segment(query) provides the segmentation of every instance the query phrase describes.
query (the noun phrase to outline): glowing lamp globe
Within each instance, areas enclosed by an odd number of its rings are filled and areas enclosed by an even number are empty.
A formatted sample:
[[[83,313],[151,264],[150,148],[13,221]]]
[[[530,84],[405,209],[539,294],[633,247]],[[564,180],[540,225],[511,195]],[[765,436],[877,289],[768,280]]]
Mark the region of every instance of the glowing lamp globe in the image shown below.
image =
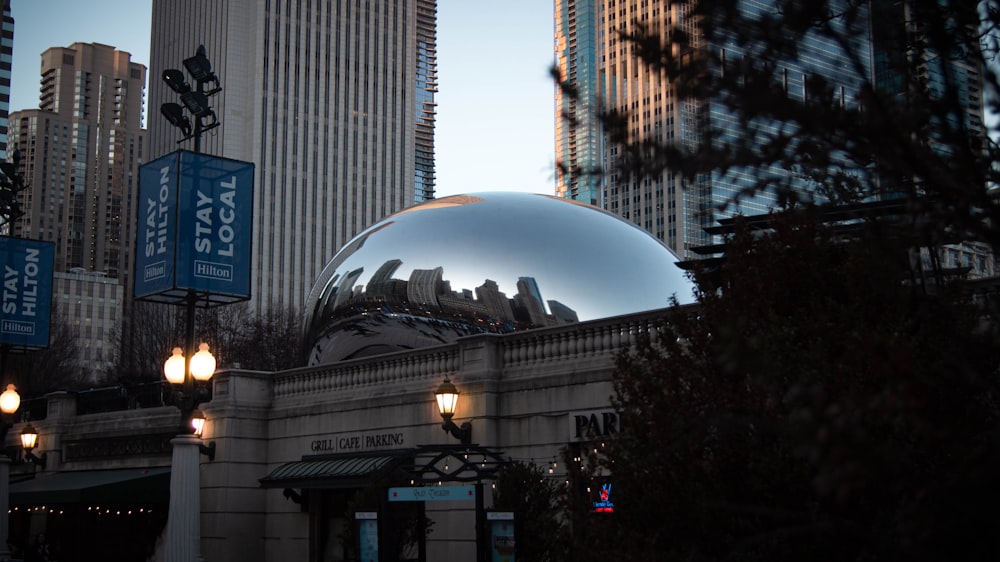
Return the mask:
[[[195,380],[204,382],[210,380],[216,368],[216,360],[213,355],[209,352],[209,347],[207,343],[201,343],[198,352],[192,357],[190,367],[192,375]]]
[[[184,383],[185,375],[185,359],[181,347],[175,347],[172,351],[172,356],[168,358],[164,365],[164,374],[167,381],[172,384],[178,385]]]
[[[18,410],[20,403],[20,397],[16,390],[16,387],[12,384],[8,384],[3,393],[0,393],[0,412],[7,414],[13,414]]]

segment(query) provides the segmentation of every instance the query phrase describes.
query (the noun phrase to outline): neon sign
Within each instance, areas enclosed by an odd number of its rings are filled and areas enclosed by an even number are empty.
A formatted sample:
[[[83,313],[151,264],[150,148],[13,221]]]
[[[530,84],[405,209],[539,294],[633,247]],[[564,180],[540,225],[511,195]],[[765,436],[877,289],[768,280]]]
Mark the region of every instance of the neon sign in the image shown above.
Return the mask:
[[[600,513],[614,513],[614,504],[611,499],[612,483],[604,483],[599,490],[599,501],[593,501],[594,511]]]

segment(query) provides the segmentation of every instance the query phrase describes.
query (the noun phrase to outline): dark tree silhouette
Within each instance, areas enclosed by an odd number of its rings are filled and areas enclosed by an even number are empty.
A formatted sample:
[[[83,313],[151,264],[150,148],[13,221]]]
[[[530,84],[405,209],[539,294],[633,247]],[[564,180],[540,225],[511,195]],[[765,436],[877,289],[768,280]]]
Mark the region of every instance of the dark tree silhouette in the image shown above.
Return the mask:
[[[728,205],[763,192],[776,193],[781,209],[764,222],[738,219],[724,241],[724,258],[696,267],[697,304],[673,307],[658,331],[620,356],[615,376],[615,404],[628,431],[610,444],[599,466],[613,475],[617,492],[615,517],[576,524],[579,560],[611,541],[622,560],[992,560],[1000,556],[1000,542],[990,528],[991,513],[1000,497],[995,475],[1000,467],[1000,344],[995,289],[972,293],[958,271],[924,271],[940,245],[969,240],[1000,248],[1000,202],[996,199],[997,150],[975,108],[969,108],[969,70],[980,74],[987,108],[997,111],[997,78],[992,69],[1000,11],[997,3],[824,1],[774,1],[764,13],[750,13],[736,0],[685,2],[684,16],[700,21],[698,37],[687,28],[651,28],[621,36],[650,70],[670,80],[681,99],[708,101],[734,119],[739,135],[706,128],[696,146],[668,144],[635,133],[625,112],[609,110],[600,115],[607,137],[622,156],[605,173],[645,175],[673,169],[693,182],[702,174],[745,174],[741,192]],[[776,70],[802,54],[804,41],[820,40],[839,48],[856,85],[854,98],[842,99],[838,85],[816,73],[805,76],[803,98],[790,99]],[[895,214],[833,224],[818,202],[851,205],[877,200],[898,202]],[[723,60],[717,52],[698,48],[706,43],[739,45],[743,56]],[[876,44],[876,57],[866,60],[865,44]]]
[[[260,314],[253,314],[245,303],[196,310],[195,341],[208,343],[219,368],[236,367],[253,370],[274,371],[300,366],[298,354],[302,320],[294,309],[270,309]],[[163,363],[170,355],[172,348],[184,345],[185,307],[136,301],[132,316],[115,339],[117,361],[112,381],[117,384],[134,384],[161,380]]]
[[[516,543],[516,559],[526,562],[550,562],[557,560],[556,555],[561,527],[556,509],[559,488],[554,480],[548,477],[547,473],[536,464],[514,461],[501,466],[493,493],[493,509],[513,512]]]
[[[8,353],[5,368],[7,373],[16,385],[23,399],[39,397],[49,392],[60,390],[75,390],[91,386],[93,382],[80,364],[79,348],[79,338],[76,330],[67,323],[57,304],[53,303],[50,319],[49,346],[43,349],[22,353]]]
[[[696,306],[676,307],[655,338],[646,338],[620,358],[615,376],[616,404],[629,431],[610,445],[609,459],[618,492],[616,524],[635,553],[663,552],[687,560],[738,560],[994,559],[1000,552],[1000,544],[989,529],[989,514],[1000,495],[993,475],[1000,466],[998,337],[995,323],[985,322],[980,309],[946,287],[929,296],[922,287],[902,285],[897,248],[869,234],[850,241],[806,212],[775,217],[770,236],[738,228],[721,269],[700,277],[701,293]]]

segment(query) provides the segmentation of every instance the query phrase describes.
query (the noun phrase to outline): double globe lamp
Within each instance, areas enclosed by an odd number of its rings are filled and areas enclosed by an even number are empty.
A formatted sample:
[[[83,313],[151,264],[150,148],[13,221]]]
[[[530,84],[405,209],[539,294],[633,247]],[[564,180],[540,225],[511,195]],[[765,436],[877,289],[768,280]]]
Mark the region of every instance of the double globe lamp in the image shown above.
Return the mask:
[[[216,368],[216,358],[210,353],[208,343],[201,343],[198,350],[188,361],[180,347],[173,348],[171,357],[167,359],[164,365],[164,374],[167,381],[173,386],[175,393],[175,403],[182,413],[181,433],[193,434],[200,438],[205,421],[203,413],[195,407],[207,398],[208,393],[204,386],[212,377]],[[203,452],[214,458],[214,442],[210,455],[205,448]]]
[[[201,343],[198,351],[190,359],[190,373],[195,382],[206,382],[210,380],[216,370],[216,360],[210,352],[208,343]],[[176,386],[183,386],[186,382],[185,369],[186,359],[180,347],[173,347],[172,356],[165,361],[164,368],[164,374],[167,381]]]
[[[10,420],[18,410],[21,400],[14,384],[8,384],[4,392],[0,394],[0,411],[4,415],[2,433],[4,439],[11,426]],[[38,443],[38,433],[32,424],[28,423],[23,429],[20,435],[20,440],[25,454],[25,458],[44,469],[46,462],[47,454],[43,453],[39,458],[33,452]]]

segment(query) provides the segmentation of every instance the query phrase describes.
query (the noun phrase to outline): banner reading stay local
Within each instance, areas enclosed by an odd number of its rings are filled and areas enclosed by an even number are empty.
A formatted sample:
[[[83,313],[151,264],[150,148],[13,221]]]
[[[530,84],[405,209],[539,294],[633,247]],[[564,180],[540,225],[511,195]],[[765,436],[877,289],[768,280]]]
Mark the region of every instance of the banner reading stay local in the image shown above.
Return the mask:
[[[54,254],[54,244],[50,242],[6,237],[0,237],[0,265],[3,269],[3,291],[0,306],[0,344],[38,349],[48,347],[53,278]]]
[[[223,295],[234,300],[250,298],[250,287],[254,164],[187,151],[179,150],[140,167],[138,234],[134,297],[167,302],[183,298],[191,291],[206,295]]]

